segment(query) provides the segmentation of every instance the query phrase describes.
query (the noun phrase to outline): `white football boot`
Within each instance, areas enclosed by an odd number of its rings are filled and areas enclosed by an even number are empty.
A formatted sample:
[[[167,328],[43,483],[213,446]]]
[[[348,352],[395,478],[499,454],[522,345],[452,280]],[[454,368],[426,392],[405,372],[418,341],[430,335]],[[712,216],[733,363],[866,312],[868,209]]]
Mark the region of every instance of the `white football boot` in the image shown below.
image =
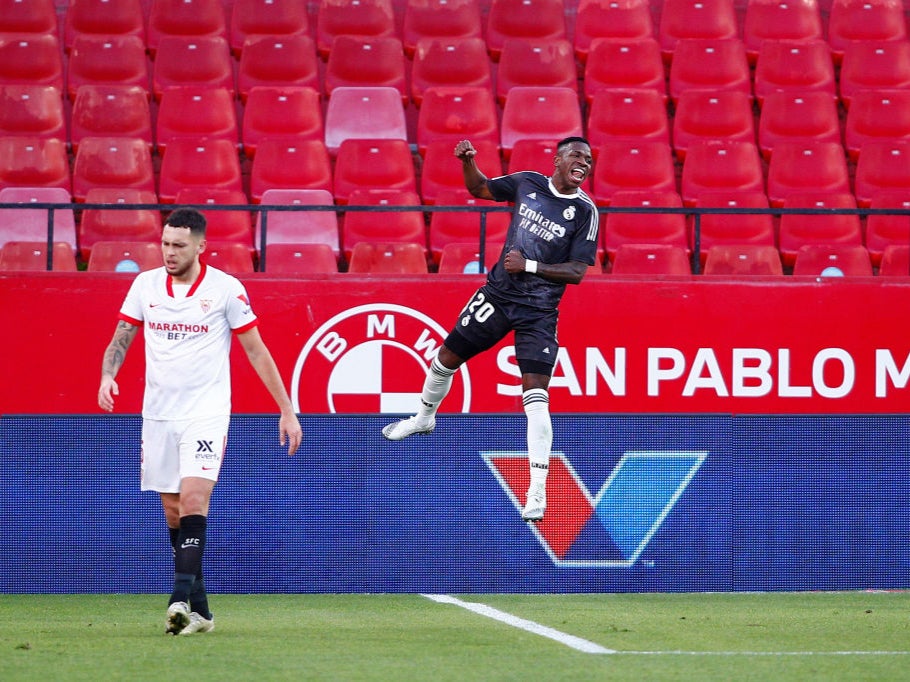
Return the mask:
[[[187,602],[174,602],[168,606],[166,622],[166,633],[177,635],[190,623],[190,611]]]
[[[526,504],[522,512],[522,520],[529,522],[538,522],[543,518],[546,506],[546,490],[544,482],[532,482],[528,490],[526,498]]]
[[[196,612],[189,613],[189,622],[179,633],[180,636],[189,635],[199,633],[207,633],[213,631],[215,626],[214,621],[214,616],[210,619],[205,618]]]
[[[428,435],[434,431],[435,427],[435,417],[430,417],[428,422],[419,425],[416,415],[409,418],[405,419],[389,424],[382,429],[382,434],[387,440],[398,441],[415,434]]]

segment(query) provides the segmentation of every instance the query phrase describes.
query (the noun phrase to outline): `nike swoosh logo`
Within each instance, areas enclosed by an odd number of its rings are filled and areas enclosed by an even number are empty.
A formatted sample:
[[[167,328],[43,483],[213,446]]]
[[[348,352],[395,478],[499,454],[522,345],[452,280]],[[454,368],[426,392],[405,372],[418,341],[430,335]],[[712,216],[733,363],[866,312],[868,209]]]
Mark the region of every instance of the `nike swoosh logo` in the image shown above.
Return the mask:
[[[161,304],[150,303],[149,306],[151,308],[157,307]]]

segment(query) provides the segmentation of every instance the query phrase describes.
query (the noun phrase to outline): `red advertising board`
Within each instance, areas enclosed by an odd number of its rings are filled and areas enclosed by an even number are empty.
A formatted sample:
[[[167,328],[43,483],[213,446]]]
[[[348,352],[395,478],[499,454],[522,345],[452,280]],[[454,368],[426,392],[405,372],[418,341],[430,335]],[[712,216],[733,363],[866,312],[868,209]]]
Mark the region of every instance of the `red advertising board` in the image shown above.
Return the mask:
[[[910,325],[903,320],[910,293],[910,280],[875,278],[842,279],[778,278],[738,281],[708,278],[645,280],[606,275],[569,288],[560,311],[560,352],[550,391],[553,412],[604,413],[858,413],[902,413],[910,411]],[[286,280],[252,274],[244,279],[263,333],[300,413],[401,413],[413,410],[428,362],[481,279],[473,276],[381,277],[333,276]],[[56,413],[95,414],[101,357],[114,329],[116,313],[131,281],[129,275],[40,273],[26,276],[0,275],[0,306],[7,324],[1,341],[0,414]],[[510,412],[521,410],[518,372],[511,346],[507,342],[468,363],[457,376],[443,411]],[[272,412],[274,406],[237,346],[234,364],[234,411],[240,413]],[[141,343],[135,344],[121,373],[117,413],[139,412],[141,405],[143,363]]]

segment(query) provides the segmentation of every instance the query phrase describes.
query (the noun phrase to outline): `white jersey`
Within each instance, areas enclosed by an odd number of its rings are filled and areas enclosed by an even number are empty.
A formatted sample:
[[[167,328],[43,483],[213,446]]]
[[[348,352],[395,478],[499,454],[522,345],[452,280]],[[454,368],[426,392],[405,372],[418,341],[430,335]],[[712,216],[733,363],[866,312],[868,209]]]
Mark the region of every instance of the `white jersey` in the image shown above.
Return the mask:
[[[203,263],[199,277],[184,295],[175,290],[171,277],[163,267],[143,272],[136,276],[120,310],[119,319],[131,324],[144,327],[146,362],[146,382],[142,414],[146,419],[164,420],[229,415],[231,410],[230,355],[232,333],[240,333],[257,325],[257,319],[251,308],[245,289],[238,279]]]

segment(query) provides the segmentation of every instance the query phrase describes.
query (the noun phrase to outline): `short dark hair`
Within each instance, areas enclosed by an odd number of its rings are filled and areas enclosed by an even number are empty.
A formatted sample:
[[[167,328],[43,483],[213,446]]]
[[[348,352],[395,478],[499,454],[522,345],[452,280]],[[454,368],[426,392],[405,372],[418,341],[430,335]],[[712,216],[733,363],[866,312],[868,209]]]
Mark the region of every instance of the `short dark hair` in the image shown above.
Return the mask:
[[[179,208],[171,212],[167,219],[165,224],[172,227],[182,227],[189,228],[192,234],[200,237],[204,237],[206,233],[206,220],[204,215],[196,209],[184,208]]]
[[[589,147],[591,146],[588,140],[581,136],[570,136],[565,138],[564,138],[557,143],[557,151],[561,150],[565,146],[575,142],[579,142],[584,144]]]

